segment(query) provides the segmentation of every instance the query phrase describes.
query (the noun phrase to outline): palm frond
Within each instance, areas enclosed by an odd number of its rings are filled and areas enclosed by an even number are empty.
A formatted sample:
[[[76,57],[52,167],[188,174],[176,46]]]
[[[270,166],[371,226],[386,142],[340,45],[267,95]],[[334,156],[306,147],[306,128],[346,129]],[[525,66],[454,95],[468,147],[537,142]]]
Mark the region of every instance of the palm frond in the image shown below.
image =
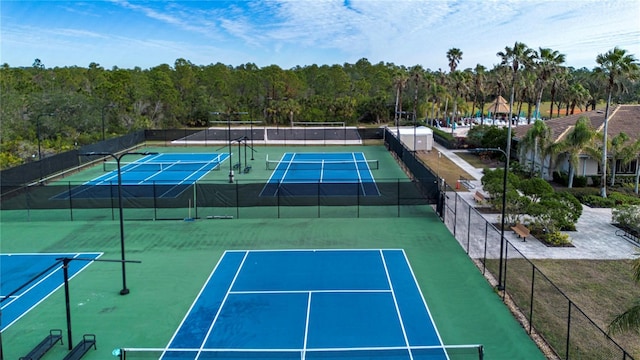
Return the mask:
[[[632,307],[628,309],[623,313],[617,316],[610,324],[608,328],[608,333],[613,334],[630,331],[640,334],[640,299],[637,299]]]

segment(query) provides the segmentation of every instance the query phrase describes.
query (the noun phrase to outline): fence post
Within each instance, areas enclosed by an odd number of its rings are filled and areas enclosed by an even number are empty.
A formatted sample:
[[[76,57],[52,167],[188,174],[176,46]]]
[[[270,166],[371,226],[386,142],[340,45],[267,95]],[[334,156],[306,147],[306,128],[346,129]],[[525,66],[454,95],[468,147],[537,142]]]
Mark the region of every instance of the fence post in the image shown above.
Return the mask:
[[[507,289],[507,271],[509,248],[509,242],[502,238],[501,237],[501,241],[505,241],[507,245],[504,249],[504,254],[503,275],[503,292],[502,294],[503,302],[506,297]]]
[[[485,227],[484,242],[484,246],[483,265],[483,274],[484,276],[486,272],[487,252],[488,232],[488,230],[489,223],[486,221],[485,221]]]
[[[397,216],[399,219],[401,215],[400,212],[400,180],[401,179],[397,178],[397,194],[396,192],[397,198]]]
[[[535,282],[535,273],[536,269],[535,265],[532,265],[532,269],[531,288],[530,303],[529,324],[529,334],[533,333],[532,332],[533,311],[534,292],[535,286],[534,288]]]
[[[69,180],[68,185],[69,202],[70,216],[70,220],[73,221],[73,211],[72,196],[71,187],[71,183]]]
[[[570,350],[570,339],[571,319],[571,312],[572,304],[571,300],[568,300],[568,307],[567,328],[566,350],[565,359],[569,360],[570,356],[569,357]]]
[[[471,216],[471,206],[468,206],[468,214],[467,233],[467,250],[466,252],[468,256],[470,252],[470,242]]]
[[[157,220],[157,200],[156,185],[156,181],[153,181],[152,183],[153,195],[153,199],[154,215],[153,219],[154,221]]]
[[[456,237],[457,219],[457,208],[458,196],[459,196],[457,192],[453,192],[455,193],[454,204],[454,219],[453,232],[454,238]]]
[[[360,218],[360,196],[361,196],[360,191],[361,187],[360,184],[356,184],[357,194],[357,200],[356,198],[357,204],[357,218]]]
[[[236,200],[235,198],[236,206],[236,218],[239,218],[240,212],[239,210],[240,206],[239,201],[240,203],[239,190],[239,182],[237,179],[235,182],[235,188]]]
[[[114,201],[115,197],[113,193],[114,186],[112,180],[109,184],[110,190],[111,207],[112,217],[112,221],[115,221],[115,210]]]

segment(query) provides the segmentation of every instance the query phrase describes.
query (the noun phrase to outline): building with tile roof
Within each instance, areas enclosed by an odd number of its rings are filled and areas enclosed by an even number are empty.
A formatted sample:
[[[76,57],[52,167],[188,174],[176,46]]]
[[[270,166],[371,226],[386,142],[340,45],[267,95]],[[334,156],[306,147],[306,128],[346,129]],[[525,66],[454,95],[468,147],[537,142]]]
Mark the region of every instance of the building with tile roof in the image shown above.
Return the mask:
[[[623,132],[629,137],[628,144],[632,144],[640,139],[640,105],[618,105],[611,108],[608,123],[608,140],[610,141],[617,135]],[[578,119],[584,116],[590,119],[591,125],[597,132],[602,133],[604,128],[605,110],[593,110],[562,117],[545,120],[545,124],[551,129],[551,138],[553,142],[559,142],[565,139],[574,127]],[[519,154],[520,163],[526,167],[538,168],[543,167],[543,178],[551,179],[553,171],[568,172],[569,168],[568,154],[559,154],[557,158],[552,165],[553,169],[549,169],[550,158],[540,159],[540,156],[532,160],[532,154],[529,152],[525,154]],[[580,162],[576,172],[576,176],[601,176],[600,159],[595,159],[583,152],[580,156]],[[634,175],[637,169],[638,159],[624,165],[620,160],[616,160],[616,175]],[[514,134],[514,141],[518,142],[522,140],[533,124],[516,126],[512,129]]]

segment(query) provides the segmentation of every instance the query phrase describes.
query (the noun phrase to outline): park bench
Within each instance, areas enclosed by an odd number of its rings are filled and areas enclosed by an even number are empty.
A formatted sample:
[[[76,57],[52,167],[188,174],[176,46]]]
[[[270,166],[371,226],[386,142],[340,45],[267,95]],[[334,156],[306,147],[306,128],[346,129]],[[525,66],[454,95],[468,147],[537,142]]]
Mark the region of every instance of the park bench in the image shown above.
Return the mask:
[[[487,199],[484,194],[483,195],[480,191],[476,191],[474,195],[474,200],[478,203],[484,203]]]
[[[510,228],[517,234],[519,238],[523,238],[523,241],[526,241],[526,237],[529,236],[530,232],[530,230],[520,223],[518,223]]]
[[[94,334],[85,334],[80,342],[65,356],[63,360],[78,360],[82,358],[92,347],[97,351],[96,342],[96,338]]]
[[[253,166],[249,165],[245,167],[243,171],[245,173],[249,173],[251,171],[252,167]]]
[[[63,345],[62,338],[62,330],[58,329],[53,329],[49,331],[49,335],[47,336],[35,347],[25,356],[18,358],[21,360],[36,360],[42,358],[46,352],[48,352],[56,343],[60,342],[61,345]]]

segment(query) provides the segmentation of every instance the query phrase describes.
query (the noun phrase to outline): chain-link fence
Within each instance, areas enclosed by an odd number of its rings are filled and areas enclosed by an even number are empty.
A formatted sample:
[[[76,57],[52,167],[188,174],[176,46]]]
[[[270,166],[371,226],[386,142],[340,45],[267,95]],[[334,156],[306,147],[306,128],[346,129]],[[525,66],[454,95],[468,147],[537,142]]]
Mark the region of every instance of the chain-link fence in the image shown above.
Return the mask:
[[[617,359],[630,360],[634,358],[605,332],[532,262],[528,259],[506,238],[501,242],[502,224],[495,224],[485,219],[482,213],[451,188],[445,185],[445,202],[442,215],[446,225],[469,256],[479,264],[483,273],[487,271],[497,280],[497,288],[505,290],[501,292],[503,300],[513,301],[522,317],[526,319],[526,329],[530,335],[535,331],[543,337],[559,359]]]
[[[262,194],[269,179],[256,180],[236,180],[233,184],[226,181],[201,181],[179,187],[174,183],[166,184],[158,181],[143,185],[122,185],[122,206],[125,220],[170,220],[190,218],[340,218],[407,217],[424,216],[432,212],[429,199],[424,197],[414,181],[403,179],[379,179],[375,182],[378,192],[375,196],[365,194],[359,183],[331,184],[332,188],[327,189],[323,183],[310,181],[297,185],[306,187],[304,196],[290,196],[286,191],[277,191],[268,195]],[[25,186],[14,191],[2,198],[3,219],[24,221],[35,220],[112,220],[117,218],[120,206],[118,184],[87,185],[82,182],[68,182],[45,186]],[[333,187],[339,188],[343,194],[339,196],[328,195],[325,191],[333,191]]]

